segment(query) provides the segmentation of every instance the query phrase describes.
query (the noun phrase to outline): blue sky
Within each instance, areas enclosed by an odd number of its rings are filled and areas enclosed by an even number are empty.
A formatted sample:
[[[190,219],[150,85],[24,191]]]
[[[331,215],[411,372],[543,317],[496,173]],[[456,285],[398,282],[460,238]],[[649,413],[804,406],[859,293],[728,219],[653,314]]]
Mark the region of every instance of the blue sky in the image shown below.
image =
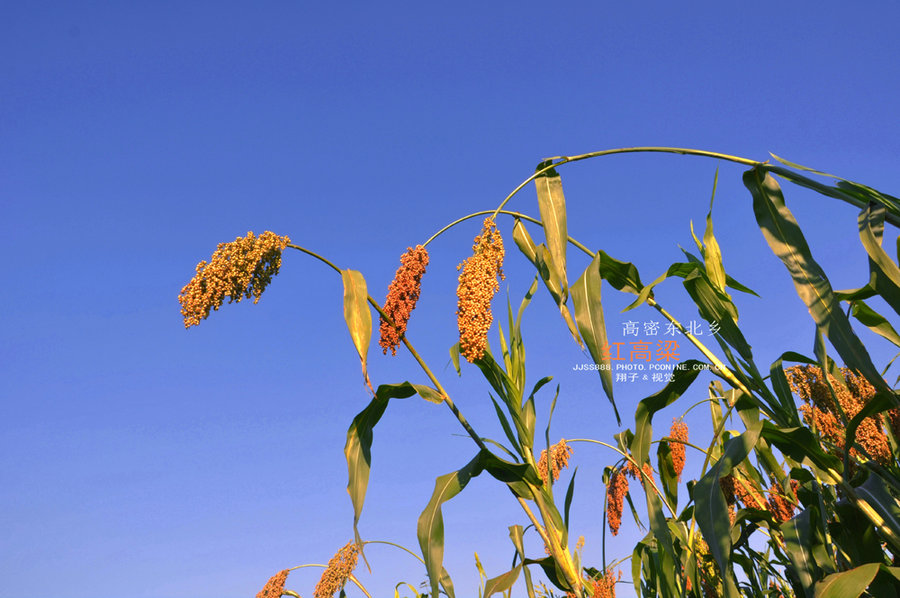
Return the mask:
[[[0,28],[0,239],[9,289],[0,298],[0,597],[174,598],[254,595],[274,571],[304,563],[324,563],[353,533],[343,448],[348,423],[369,401],[342,317],[340,279],[320,264],[292,251],[259,304],[227,305],[197,328],[184,331],[176,297],[200,260],[247,230],[276,232],[365,274],[372,296],[383,298],[401,253],[459,216],[496,206],[544,157],[643,144],[694,147],[765,160],[769,152],[898,194],[900,137],[897,121],[900,44],[894,30],[900,11],[893,3],[754,4],[574,3],[333,4],[296,2],[240,3],[29,2],[6,7]],[[572,236],[636,264],[648,282],[692,247],[689,221],[702,228],[717,163],[694,157],[632,154],[569,165],[562,169]],[[392,405],[375,434],[373,475],[360,529],[366,539],[392,540],[416,549],[415,524],[438,476],[462,466],[475,452],[445,408],[411,400]],[[739,297],[742,321],[761,367],[789,348],[811,354],[813,329],[783,270],[759,234],[738,166],[721,164],[714,211],[727,271],[763,297]],[[470,366],[459,379],[446,363],[455,337],[456,265],[467,256],[480,224],[472,219],[430,245],[431,262],[409,335],[481,434],[499,436],[485,386]],[[583,361],[543,289],[525,318],[530,380],[553,374],[562,387],[552,437],[611,439],[618,430],[595,375],[570,370]],[[512,556],[506,526],[523,522],[507,492],[481,477],[445,508],[448,568],[463,596],[478,583],[472,553],[477,551],[491,576],[504,571]],[[837,288],[864,283],[866,259],[856,239],[856,210],[784,185],[788,202]],[[579,444],[571,462],[580,469],[572,520],[591,564],[600,562],[602,471],[615,457]],[[375,573],[359,573],[373,591],[386,596],[397,581],[422,582],[425,573],[410,556],[375,545],[368,552]],[[514,247],[508,218],[499,223],[507,242],[506,291],[517,303],[531,282],[530,266]],[[370,370],[374,383],[423,382],[410,357],[386,358],[372,350]],[[654,319],[648,307],[619,316],[628,298],[605,291],[610,337],[620,341],[623,322]],[[685,320],[696,318],[677,282],[660,286],[659,299]],[[622,383],[616,390],[626,426],[634,404],[654,386]],[[627,520],[606,554],[624,558],[640,534]],[[705,382],[658,417],[662,428],[705,394]],[[309,596],[318,573],[294,573],[287,586]],[[534,192],[529,186],[509,207],[537,216]],[[879,366],[891,358],[890,348],[866,335]],[[572,253],[571,279],[588,263]],[[702,417],[691,428],[702,438]]]

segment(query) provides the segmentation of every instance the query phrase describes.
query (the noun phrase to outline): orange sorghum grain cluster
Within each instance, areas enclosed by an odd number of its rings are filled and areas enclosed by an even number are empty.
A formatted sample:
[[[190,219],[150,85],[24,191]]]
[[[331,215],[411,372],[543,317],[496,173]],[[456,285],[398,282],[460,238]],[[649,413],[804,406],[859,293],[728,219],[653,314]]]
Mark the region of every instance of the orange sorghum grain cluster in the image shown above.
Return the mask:
[[[611,475],[608,488],[607,507],[607,519],[610,530],[613,536],[617,536],[621,523],[621,518],[624,507],[624,498],[629,489],[629,483],[627,477],[628,468],[619,468]]]
[[[239,237],[233,242],[219,244],[209,263],[202,261],[196,266],[196,274],[182,290],[179,296],[185,327],[197,325],[208,316],[211,310],[218,310],[227,297],[229,303],[252,297],[256,303],[271,280],[279,272],[282,251],[291,240],[286,236],[280,236],[267,231],[257,237],[250,231],[245,238]]]
[[[330,598],[343,588],[356,566],[358,559],[358,548],[355,543],[350,542],[343,547],[330,559],[324,572],[314,590],[314,598]]]
[[[615,598],[615,585],[621,578],[621,571],[616,575],[612,568],[608,568],[600,577],[591,581],[592,589],[591,598]]]
[[[393,321],[394,327],[382,317],[380,321],[380,339],[379,343],[385,355],[390,350],[392,355],[396,355],[396,350],[406,329],[409,318],[416,305],[420,295],[421,281],[430,259],[426,250],[421,244],[415,248],[409,247],[401,258],[401,264],[389,286],[387,297],[384,304],[384,312]]]
[[[668,436],[672,439],[669,444],[674,468],[679,482],[681,479],[681,475],[685,465],[686,451],[684,443],[688,441],[688,425],[681,420],[674,420]]]
[[[565,439],[561,439],[557,444],[550,446],[550,460],[548,458],[546,449],[542,451],[537,468],[540,476],[546,485],[548,481],[548,460],[553,481],[558,480],[561,470],[567,467],[569,458],[574,450],[566,444]]]
[[[643,478],[645,478],[652,483],[654,483],[653,472],[652,466],[648,463],[644,463],[640,470],[643,471],[643,477],[637,467],[633,462],[629,461],[624,467],[626,473],[633,479],[639,480],[643,484]]]
[[[773,483],[769,491],[769,496],[767,501],[768,505],[768,509],[772,514],[775,520],[779,523],[783,523],[791,519],[794,513],[794,505],[785,494],[778,483]]]
[[[492,323],[491,300],[499,288],[498,276],[503,279],[502,265],[504,256],[504,249],[502,239],[492,219],[487,218],[484,222],[481,234],[475,238],[473,248],[474,254],[457,267],[461,270],[457,292],[458,298],[458,326],[460,334],[460,352],[470,363],[482,357],[487,346],[487,334]]]
[[[286,580],[290,570],[283,570],[271,577],[263,588],[256,596],[256,598],[281,598]]]
[[[846,426],[841,421],[840,410],[849,422],[875,395],[875,388],[864,378],[847,369],[841,370],[846,386],[829,374],[827,380],[834,390],[838,405],[836,405],[820,367],[806,365],[789,368],[785,372],[792,389],[804,402],[799,408],[807,424],[813,427],[839,451],[844,451]],[[877,418],[869,417],[862,421],[856,433],[856,441],[872,459],[882,464],[889,464],[892,460],[891,449],[886,435]],[[900,410],[894,408],[887,414],[894,428],[900,431]],[[855,457],[863,457],[854,447],[849,453]]]
[[[622,575],[620,570],[617,575],[612,568],[608,568],[599,578],[592,580],[592,598],[615,598],[615,585],[620,580]]]
[[[767,510],[767,503],[753,481],[745,477],[734,477],[734,493],[736,498],[747,508],[762,510]]]

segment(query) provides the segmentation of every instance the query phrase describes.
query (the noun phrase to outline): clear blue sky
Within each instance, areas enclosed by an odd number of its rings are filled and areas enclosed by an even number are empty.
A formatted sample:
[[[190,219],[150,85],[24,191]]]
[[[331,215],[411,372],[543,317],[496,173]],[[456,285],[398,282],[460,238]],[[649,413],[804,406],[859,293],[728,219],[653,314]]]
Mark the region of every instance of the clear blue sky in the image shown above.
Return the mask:
[[[401,253],[460,215],[495,207],[544,157],[623,146],[672,144],[760,158],[776,154],[897,194],[900,189],[897,99],[900,95],[900,11],[894,3],[752,3],[483,3],[382,3],[242,2],[26,2],[6,5],[0,25],[0,244],[7,289],[0,304],[0,598],[249,597],[277,570],[302,563],[323,563],[353,535],[343,450],[347,425],[368,400],[342,316],[340,279],[320,264],[292,251],[259,304],[227,305],[196,329],[183,330],[176,295],[217,243],[270,229],[365,274],[373,297],[383,298]],[[562,168],[572,236],[636,264],[650,281],[692,245],[688,221],[703,226],[716,163],[702,158],[642,155],[579,163]],[[462,466],[475,452],[445,408],[411,400],[392,405],[375,434],[373,475],[360,529],[365,538],[397,541],[416,549],[415,524],[438,476]],[[727,271],[764,297],[739,297],[743,322],[761,367],[789,348],[811,354],[814,327],[756,227],[739,167],[722,164],[715,213]],[[485,388],[471,366],[459,380],[446,364],[455,336],[456,265],[466,257],[480,225],[474,220],[437,240],[409,335],[482,435],[499,436]],[[553,374],[562,387],[552,436],[610,438],[618,431],[596,375],[570,371],[586,358],[574,347],[543,289],[525,319],[530,381]],[[445,508],[448,568],[461,595],[472,595],[477,580],[472,553],[478,551],[491,576],[504,571],[513,555],[506,527],[524,521],[505,490],[481,477]],[[856,239],[855,209],[786,187],[787,199],[838,289],[862,285],[867,261]],[[586,537],[585,560],[599,567],[603,468],[614,456],[581,444],[572,459],[579,469],[572,533]],[[377,595],[389,595],[398,580],[419,584],[425,572],[402,553],[374,546],[368,551],[375,575],[359,574]],[[509,219],[499,221],[507,242],[507,289],[516,302],[530,283],[529,265],[514,247]],[[423,381],[410,357],[387,358],[370,352],[373,382]],[[619,316],[628,299],[607,290],[610,336],[620,341],[623,321],[653,319],[647,308]],[[616,392],[627,426],[634,404],[654,386],[622,383]],[[697,317],[675,281],[658,295],[686,320]],[[627,519],[621,535],[606,546],[610,557],[626,557],[639,534]],[[689,396],[659,415],[660,429],[706,393],[700,381]],[[287,586],[310,596],[318,572],[293,574]],[[510,208],[538,215],[531,187]],[[876,364],[886,364],[890,348],[872,340]],[[588,262],[572,255],[573,279]]]

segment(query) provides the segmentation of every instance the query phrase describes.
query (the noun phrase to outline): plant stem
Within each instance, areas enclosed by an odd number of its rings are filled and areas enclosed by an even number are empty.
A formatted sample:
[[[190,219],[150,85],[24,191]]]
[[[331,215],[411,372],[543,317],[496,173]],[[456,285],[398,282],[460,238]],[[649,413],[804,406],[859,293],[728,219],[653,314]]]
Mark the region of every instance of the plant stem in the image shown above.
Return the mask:
[[[559,166],[569,163],[607,155],[643,152],[668,153],[701,156],[734,162],[750,166],[757,166],[764,163],[755,160],[719,153],[686,148],[662,147],[647,146],[643,147],[622,148],[598,151],[569,157],[559,156],[550,158],[546,161],[555,161],[545,167],[540,169],[521,183],[503,200],[494,213],[496,215],[519,191],[536,178]]]

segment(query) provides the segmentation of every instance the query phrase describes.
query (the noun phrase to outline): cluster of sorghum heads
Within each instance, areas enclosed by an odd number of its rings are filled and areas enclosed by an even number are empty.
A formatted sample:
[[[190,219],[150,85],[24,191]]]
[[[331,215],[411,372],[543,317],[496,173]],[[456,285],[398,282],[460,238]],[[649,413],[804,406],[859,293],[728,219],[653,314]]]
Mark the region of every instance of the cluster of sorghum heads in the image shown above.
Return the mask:
[[[331,598],[342,589],[350,577],[357,564],[359,552],[357,546],[354,542],[350,542],[343,547],[330,559],[324,572],[314,590],[314,598]]]
[[[499,288],[498,278],[503,279],[502,267],[504,255],[503,241],[492,218],[486,218],[481,233],[474,239],[473,254],[457,267],[461,270],[457,292],[458,298],[457,318],[460,335],[460,352],[471,363],[483,356],[487,346],[487,334],[492,322],[491,301]]]
[[[864,378],[847,369],[840,369],[847,386],[831,375],[824,377],[821,368],[807,365],[788,368],[785,372],[792,389],[804,402],[799,408],[806,423],[812,427],[838,451],[843,452],[845,445],[846,422],[841,418],[841,410],[848,422],[871,400],[875,393],[874,387]],[[889,441],[877,418],[869,417],[861,422],[856,433],[856,441],[871,459],[883,465],[890,464],[893,460]],[[900,409],[894,408],[887,413],[895,434],[900,433]],[[865,457],[855,447],[850,450],[850,455],[859,458]],[[834,391],[833,396],[828,384]]]
[[[736,515],[734,508],[739,501],[745,508],[768,511],[779,524],[789,520],[793,516],[797,499],[797,490],[800,484],[797,480],[790,480],[791,497],[785,493],[780,484],[774,481],[767,491],[763,491],[753,479],[736,470],[727,476],[720,478],[719,483],[729,509],[729,516],[733,526]]]
[[[624,508],[624,499],[629,489],[629,483],[627,478],[628,470],[626,466],[615,470],[610,477],[607,489],[607,507],[606,512],[608,525],[613,536],[617,536],[621,523],[621,519]]]
[[[282,596],[286,580],[290,570],[283,570],[271,577],[261,591],[256,596],[256,598],[279,598]]]
[[[202,261],[196,266],[196,274],[182,290],[179,296],[185,327],[197,325],[208,316],[211,310],[218,310],[227,297],[229,303],[252,297],[255,304],[271,280],[279,272],[282,251],[290,242],[290,238],[267,231],[257,237],[250,231],[245,238],[239,237],[233,242],[219,244],[209,263]]]
[[[401,264],[389,286],[388,292],[383,309],[384,313],[393,321],[393,326],[382,317],[380,321],[380,339],[379,343],[386,355],[389,349],[392,355],[396,355],[396,350],[406,329],[409,318],[416,305],[420,295],[421,281],[429,261],[428,252],[421,244],[414,248],[410,247],[401,257]]]
[[[546,485],[548,482],[548,468],[553,481],[558,480],[561,470],[567,467],[569,458],[574,450],[566,444],[565,439],[561,439],[557,444],[550,446],[550,456],[548,457],[546,449],[541,452],[540,458],[537,467],[539,475]]]
[[[686,423],[681,420],[674,420],[669,434],[670,440],[669,444],[673,465],[678,481],[681,481],[681,475],[685,465],[686,455],[686,451],[685,444],[688,440],[688,427]]]
[[[597,578],[591,580],[591,594],[592,598],[615,598],[615,586],[622,576],[621,571],[616,575],[612,568],[609,568]]]

